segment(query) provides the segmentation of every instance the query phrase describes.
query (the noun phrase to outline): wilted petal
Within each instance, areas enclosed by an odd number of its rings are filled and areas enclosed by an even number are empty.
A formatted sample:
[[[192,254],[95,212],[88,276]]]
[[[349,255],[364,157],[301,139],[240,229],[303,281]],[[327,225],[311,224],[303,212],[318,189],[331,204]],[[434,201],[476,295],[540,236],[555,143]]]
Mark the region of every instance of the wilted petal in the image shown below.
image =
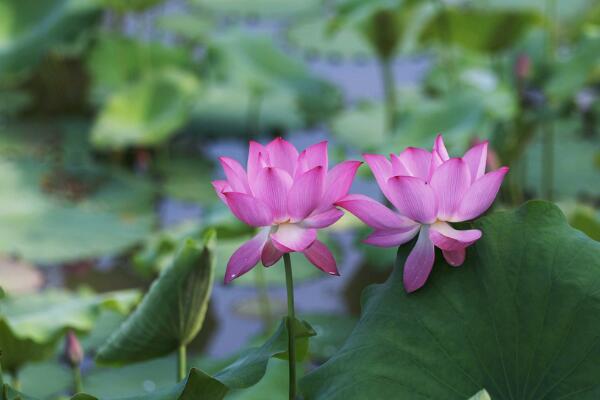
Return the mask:
[[[272,266],[282,257],[284,253],[280,251],[273,245],[272,241],[267,239],[267,240],[262,250],[261,257],[262,264],[266,267]]]
[[[301,152],[298,158],[298,162],[296,172],[296,177],[305,172],[315,167],[319,166],[323,167],[324,171],[328,171],[328,164],[327,141],[324,141],[313,145],[307,148]]]
[[[408,172],[408,175],[420,178],[427,181],[429,177],[431,158],[431,153],[423,149],[411,147],[409,147],[397,156]]]
[[[316,240],[317,234],[316,229],[307,229],[295,224],[282,224],[278,226],[278,230],[270,235],[274,245],[277,249],[283,252],[287,252],[296,251],[301,252],[311,245]]]
[[[434,191],[437,199],[437,217],[442,220],[449,220],[457,210],[463,197],[469,188],[471,182],[469,169],[465,161],[459,158],[452,158],[436,168],[432,175],[430,184]]]
[[[388,180],[393,174],[391,162],[385,157],[381,155],[375,154],[364,154],[363,156],[366,162],[369,166],[381,190],[385,196],[389,198],[389,191],[387,186]]]
[[[458,249],[454,251],[449,251],[443,250],[442,252],[444,257],[448,264],[454,267],[458,267],[458,266],[462,265],[465,259],[466,252],[466,248],[461,248],[463,249]]]
[[[308,260],[314,265],[321,270],[331,275],[339,276],[339,273],[337,269],[336,262],[333,256],[325,244],[318,240],[315,240],[303,253]]]
[[[421,178],[409,176],[398,176],[389,179],[388,184],[391,194],[391,201],[401,214],[415,221],[425,224],[433,223],[436,219],[437,207],[435,195],[433,189]]]
[[[488,143],[489,142],[485,141],[472,147],[467,151],[463,157],[463,159],[467,164],[469,168],[471,175],[471,183],[477,180],[483,176],[485,172],[487,156]]]
[[[510,168],[503,167],[495,171],[486,174],[472,184],[461,201],[458,210],[449,222],[456,222],[474,219],[486,211],[492,204],[498,192],[504,177]]]
[[[320,202],[319,209],[326,209],[332,206],[337,201],[346,195],[350,189],[358,168],[363,163],[358,161],[344,161],[330,170],[327,174],[323,196]]]
[[[405,230],[376,230],[363,241],[364,243],[379,247],[397,247],[411,240],[419,231],[421,225],[415,224],[414,226]]]
[[[443,250],[452,251],[458,250],[469,246],[480,238],[482,234],[480,230],[475,229],[467,230],[456,230],[448,224],[444,222],[437,222],[431,225],[429,233],[429,236],[432,242],[439,248]]]
[[[232,189],[228,182],[223,180],[217,180],[211,182],[214,189],[220,199],[226,204],[228,203],[224,194],[226,192],[230,192],[233,190]]]
[[[269,155],[270,165],[285,170],[290,176],[294,176],[298,157],[299,155],[297,149],[292,144],[280,137],[275,139],[266,146]]]
[[[301,226],[305,228],[318,228],[318,229],[327,227],[338,221],[342,217],[344,213],[340,210],[334,207],[323,211],[316,214],[311,215],[305,219],[301,222]]]
[[[226,284],[232,280],[242,275],[251,269],[257,264],[261,257],[261,253],[264,245],[268,237],[269,228],[261,230],[255,237],[245,243],[234,252],[228,262],[224,280]]]
[[[394,212],[375,200],[367,196],[359,194],[350,194],[340,200],[335,204],[345,209],[354,215],[367,225],[375,229],[383,230],[390,229],[401,229],[415,225],[415,222]]]
[[[252,194],[250,190],[247,177],[246,172],[242,166],[239,162],[231,158],[227,157],[218,157],[227,178],[227,180],[234,191],[243,193]]]
[[[288,214],[292,219],[292,223],[303,219],[313,212],[319,204],[322,197],[324,184],[325,172],[322,166],[317,166],[299,176],[294,182],[288,194],[287,205]]]
[[[256,197],[268,205],[272,212],[275,221],[281,221],[287,219],[287,199],[288,193],[292,185],[292,179],[288,173],[280,168],[272,167],[266,167],[261,170],[257,178],[253,189]]]
[[[413,292],[423,286],[428,278],[433,266],[435,255],[435,251],[434,246],[429,237],[428,231],[429,227],[425,224],[421,229],[418,239],[414,247],[411,251],[405,263],[403,274],[403,281],[406,292]]]
[[[227,204],[234,215],[239,219],[250,226],[261,227],[271,225],[273,219],[273,215],[268,205],[260,200],[244,193],[232,192],[226,192],[222,194],[225,196]]]

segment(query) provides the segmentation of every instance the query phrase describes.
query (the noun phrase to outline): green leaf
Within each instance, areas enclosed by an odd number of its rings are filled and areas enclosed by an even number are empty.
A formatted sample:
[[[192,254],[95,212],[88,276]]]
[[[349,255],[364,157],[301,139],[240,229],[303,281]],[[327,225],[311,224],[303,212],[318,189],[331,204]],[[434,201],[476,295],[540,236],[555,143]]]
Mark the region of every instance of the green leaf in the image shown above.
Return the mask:
[[[322,4],[322,0],[307,0],[299,2],[294,0],[256,0],[252,1],[240,0],[223,0],[219,1],[205,0],[190,0],[191,4],[198,6],[203,10],[222,16],[237,16],[255,18],[259,17],[270,18],[298,17],[299,15],[306,14],[319,10]]]
[[[124,13],[132,11],[136,12],[143,11],[161,3],[165,0],[100,0],[100,3],[105,7],[113,10],[120,13]]]
[[[168,139],[189,120],[196,95],[199,88],[199,84],[195,76],[182,70],[171,69],[155,74],[150,74],[110,96],[105,107],[98,116],[92,131],[91,141],[94,145],[103,149],[117,149],[129,146],[153,146],[161,144]]]
[[[458,268],[449,267],[440,256],[426,285],[416,293],[406,294],[402,282],[402,269],[411,245],[401,247],[396,268],[385,284],[369,287],[363,294],[363,308],[361,320],[340,351],[327,362],[302,380],[301,387],[307,399],[347,400],[368,398],[467,399],[484,386],[493,399],[559,398],[596,399],[600,394],[600,375],[598,331],[600,327],[600,292],[596,289],[600,278],[600,245],[569,226],[561,211],[550,203],[536,201],[527,203],[517,210],[493,213],[475,222],[475,227],[482,230],[484,236],[469,248],[465,264]]]
[[[139,294],[135,291],[125,291],[94,295],[88,293],[76,294],[60,291],[50,290],[39,294],[6,298],[0,301],[0,349],[2,349],[2,365],[6,371],[16,371],[28,362],[44,360],[53,354],[57,344],[63,337],[67,330],[71,329],[81,332],[89,332],[93,327],[96,319],[102,310],[109,309],[125,314],[139,301]]]
[[[203,324],[212,288],[214,268],[214,251],[216,244],[215,231],[209,231],[205,234],[202,245],[190,239],[184,242],[178,251],[172,263],[153,284],[140,305],[120,329],[113,334],[99,351],[96,358],[100,363],[126,363],[142,361],[162,356],[172,352],[182,345],[186,345],[196,336]]]

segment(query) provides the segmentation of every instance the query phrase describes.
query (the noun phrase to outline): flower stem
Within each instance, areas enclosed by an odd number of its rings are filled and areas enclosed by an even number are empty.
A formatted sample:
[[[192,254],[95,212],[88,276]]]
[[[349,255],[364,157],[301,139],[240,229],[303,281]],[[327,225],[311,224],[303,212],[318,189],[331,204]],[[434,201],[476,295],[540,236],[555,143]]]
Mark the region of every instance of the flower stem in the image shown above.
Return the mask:
[[[72,366],[73,377],[74,387],[74,392],[75,394],[83,392],[83,387],[81,373],[80,365],[76,365]]]
[[[385,134],[391,136],[394,130],[396,122],[396,109],[397,105],[395,81],[392,67],[393,65],[393,58],[380,58],[379,62],[380,64],[385,103]]]
[[[288,314],[287,322],[288,334],[288,351],[289,373],[289,400],[295,400],[296,396],[296,358],[295,335],[295,318],[294,295],[292,270],[291,265],[291,261],[289,253],[284,253],[284,259],[286,279]]]
[[[186,376],[186,372],[187,368],[186,363],[186,346],[184,345],[180,345],[178,349],[177,365],[178,371],[177,381],[179,382],[184,380]]]

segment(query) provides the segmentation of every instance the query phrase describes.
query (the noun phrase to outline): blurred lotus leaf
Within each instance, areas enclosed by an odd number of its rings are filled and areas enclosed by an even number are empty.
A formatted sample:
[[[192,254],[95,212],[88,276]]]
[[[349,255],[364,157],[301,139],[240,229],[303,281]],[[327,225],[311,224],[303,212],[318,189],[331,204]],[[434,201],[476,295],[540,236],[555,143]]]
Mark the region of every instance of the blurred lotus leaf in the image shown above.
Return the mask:
[[[205,17],[203,14],[191,11],[184,14],[169,14],[161,16],[157,19],[157,27],[162,30],[175,34],[180,38],[184,39],[193,43],[206,43],[212,35],[216,25],[214,20]]]
[[[209,205],[219,201],[211,184],[213,170],[213,166],[205,160],[190,156],[178,155],[173,157],[163,158],[159,158],[156,167],[164,182],[164,191],[167,196],[184,201],[197,203],[203,205]]]
[[[268,18],[281,18],[292,17],[296,18],[302,15],[311,14],[319,11],[322,7],[322,0],[307,0],[299,2],[294,0],[256,0],[252,1],[240,0],[221,0],[217,1],[209,0],[190,0],[190,3],[213,14],[230,17],[234,17],[257,18],[261,17]]]
[[[135,12],[143,11],[154,6],[164,2],[164,0],[97,0],[105,7],[113,10],[120,13]]]
[[[363,151],[372,151],[380,148],[385,145],[388,138],[385,129],[385,121],[384,106],[379,103],[362,103],[351,109],[344,111],[335,117],[331,124],[332,133],[340,140],[353,146]]]
[[[62,340],[65,333],[70,329],[80,332],[89,332],[93,327],[98,316],[103,309],[111,309],[123,314],[128,313],[139,300],[139,292],[131,290],[107,293],[97,295],[83,292],[79,294],[56,290],[49,290],[38,294],[0,299],[0,349],[2,349],[2,365],[5,370],[14,373],[27,363],[42,360],[49,357],[54,353],[57,343]]]
[[[5,0],[0,3],[0,76],[9,77],[24,73],[35,66],[48,49],[58,42],[78,34],[84,29],[94,24],[98,19],[98,8],[95,0],[49,0],[41,2],[37,0]]]
[[[92,130],[91,142],[100,149],[117,149],[129,146],[155,146],[164,142],[174,134],[189,120],[193,104],[199,89],[199,83],[194,75],[182,70],[170,69],[159,73],[146,75],[138,81],[127,86],[110,96],[96,121]]]
[[[99,363],[122,364],[147,360],[166,355],[191,342],[202,327],[212,289],[215,257],[216,235],[212,229],[204,234],[201,244],[189,238],[183,242],[169,266],[165,268],[153,284],[137,309],[98,351],[96,358]]]

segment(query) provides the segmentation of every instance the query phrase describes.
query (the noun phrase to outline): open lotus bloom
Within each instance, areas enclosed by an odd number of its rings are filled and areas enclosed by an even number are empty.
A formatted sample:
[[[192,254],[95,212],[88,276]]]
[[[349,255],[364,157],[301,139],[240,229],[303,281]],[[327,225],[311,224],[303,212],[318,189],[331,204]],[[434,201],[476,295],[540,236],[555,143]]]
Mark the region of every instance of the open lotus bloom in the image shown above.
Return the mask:
[[[248,161],[246,170],[235,160],[225,157],[220,158],[227,180],[212,182],[216,192],[238,219],[251,226],[260,228],[258,234],[235,251],[228,263],[225,278],[225,284],[250,270],[261,260],[264,266],[274,265],[286,252],[302,252],[310,262],[320,269],[332,275],[338,275],[335,259],[327,247],[317,239],[317,230],[332,225],[344,214],[334,206],[335,202],[346,196],[361,161],[344,161],[328,171],[327,142],[318,143],[299,153],[291,143],[279,138],[264,146],[254,141],[250,142]]]
[[[392,154],[390,160],[381,155],[363,155],[384,195],[397,208],[395,212],[367,196],[352,194],[335,203],[352,213],[375,230],[364,242],[375,246],[394,247],[406,243],[418,234],[417,242],[408,257],[404,269],[403,281],[406,291],[411,292],[423,286],[433,267],[436,246],[441,249],[445,259],[451,266],[460,266],[465,260],[466,248],[479,239],[482,234],[478,229],[456,230],[449,223],[471,220],[485,212],[494,201],[508,168],[502,167],[486,174],[487,142],[480,143],[468,150],[462,158],[450,158],[440,134],[436,140],[432,152],[417,148],[408,148],[398,155]]]

